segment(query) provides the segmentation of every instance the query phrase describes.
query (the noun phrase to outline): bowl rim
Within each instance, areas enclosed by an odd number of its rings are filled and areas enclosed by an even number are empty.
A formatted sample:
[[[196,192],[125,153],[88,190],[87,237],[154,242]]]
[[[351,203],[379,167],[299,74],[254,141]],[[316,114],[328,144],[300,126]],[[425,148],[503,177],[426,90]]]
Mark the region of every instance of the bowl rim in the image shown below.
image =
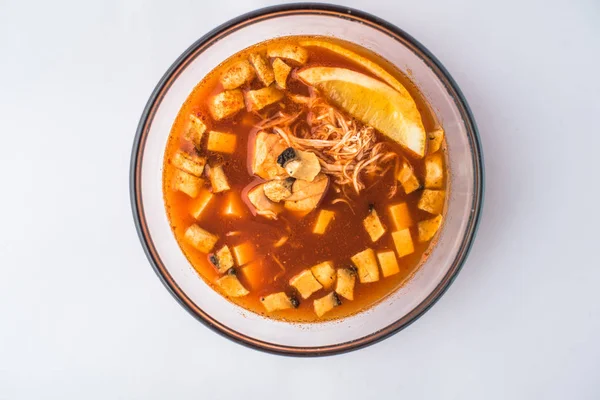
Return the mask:
[[[387,338],[405,328],[418,319],[436,303],[454,281],[466,260],[474,241],[479,224],[483,207],[484,187],[484,167],[482,150],[478,131],[474,118],[465,98],[455,81],[437,58],[424,46],[411,36],[396,26],[380,18],[357,9],[324,3],[289,3],[261,8],[241,15],[226,22],[208,32],[190,46],[179,56],[162,77],[154,89],[142,113],[135,135],[131,156],[129,178],[130,199],[135,227],[145,253],[153,269],[161,281],[178,303],[198,320],[214,331],[235,342],[257,350],[280,355],[295,356],[324,356],[344,353],[366,347]],[[141,162],[146,137],[156,109],[166,91],[174,80],[192,59],[196,51],[217,37],[232,30],[236,30],[260,20],[274,18],[284,15],[300,15],[308,14],[327,15],[362,23],[399,39],[405,44],[412,46],[412,50],[429,64],[455,101],[467,128],[471,146],[471,152],[474,163],[474,190],[471,214],[467,225],[467,229],[456,257],[447,273],[436,287],[423,301],[407,314],[382,329],[355,340],[331,345],[312,347],[302,347],[282,345],[263,341],[242,334],[217,321],[197,306],[179,287],[162,264],[148,231],[140,193]]]

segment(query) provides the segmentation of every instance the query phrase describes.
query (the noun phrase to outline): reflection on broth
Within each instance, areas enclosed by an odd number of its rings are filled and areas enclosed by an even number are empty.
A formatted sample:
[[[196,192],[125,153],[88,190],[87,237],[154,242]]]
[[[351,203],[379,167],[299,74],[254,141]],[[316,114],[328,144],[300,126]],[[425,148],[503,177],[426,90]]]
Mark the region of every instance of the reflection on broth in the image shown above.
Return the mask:
[[[197,85],[181,109],[171,131],[165,154],[163,184],[166,210],[177,241],[199,275],[219,293],[244,308],[269,317],[291,321],[320,321],[348,316],[368,308],[406,282],[425,259],[443,221],[447,178],[444,132],[415,86],[384,60],[360,47],[324,37],[294,37],[277,39],[251,47],[226,60]]]

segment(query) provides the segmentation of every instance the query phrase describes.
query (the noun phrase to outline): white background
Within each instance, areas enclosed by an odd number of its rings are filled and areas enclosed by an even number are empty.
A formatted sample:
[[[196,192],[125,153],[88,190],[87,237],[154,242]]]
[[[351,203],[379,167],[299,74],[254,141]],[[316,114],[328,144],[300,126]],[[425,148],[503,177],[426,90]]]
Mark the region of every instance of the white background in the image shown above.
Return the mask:
[[[455,78],[473,109],[481,133],[486,165],[486,201],[478,237],[465,267],[449,291],[425,316],[405,330],[372,347],[339,356],[316,359],[287,358],[253,351],[216,335],[185,312],[166,291],[147,262],[135,232],[129,204],[128,181],[130,151],[137,122],[151,90],[176,57],[201,35],[232,17],[275,2],[251,0],[185,1],[0,1],[0,399],[519,399],[600,399],[600,355],[599,166],[597,161],[600,142],[600,3],[596,1],[422,1],[359,0],[343,2],[385,18],[413,35],[435,54]]]

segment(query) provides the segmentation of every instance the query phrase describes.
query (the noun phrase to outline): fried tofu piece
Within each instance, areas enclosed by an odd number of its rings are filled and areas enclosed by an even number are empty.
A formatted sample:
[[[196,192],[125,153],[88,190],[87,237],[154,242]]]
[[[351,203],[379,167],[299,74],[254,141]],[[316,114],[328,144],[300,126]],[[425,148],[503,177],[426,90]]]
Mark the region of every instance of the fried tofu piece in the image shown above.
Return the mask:
[[[326,194],[329,186],[329,177],[324,174],[319,174],[312,183],[310,182],[302,180],[296,180],[292,187],[292,195],[284,203],[285,208],[302,216],[307,214],[316,209]]]
[[[261,298],[260,300],[267,312],[271,312],[294,308],[297,308],[299,304],[298,300],[289,296],[284,292],[277,292],[279,293],[274,293]]]
[[[404,162],[403,164],[399,172],[398,171],[397,179],[401,184],[406,194],[409,194],[420,188],[421,186],[410,165]]]
[[[222,165],[212,166],[212,168],[209,164],[206,168],[207,175],[211,184],[213,193],[218,193],[230,190],[230,186]]]
[[[232,117],[240,111],[245,108],[244,97],[242,91],[238,89],[227,90],[216,95],[210,100],[209,107],[210,112],[213,118],[218,121],[227,118]]]
[[[333,284],[335,282],[336,272],[331,261],[327,261],[318,264],[311,267],[311,271],[313,275],[321,285],[325,288],[330,288]]]
[[[288,198],[292,195],[292,187],[295,179],[291,178],[287,178],[285,179],[275,179],[265,183],[263,189],[265,194],[271,201],[275,202],[279,202]]]
[[[389,206],[389,211],[390,217],[396,230],[400,230],[409,227],[413,225],[413,220],[411,216],[410,212],[406,203],[400,203]]]
[[[193,224],[185,231],[184,235],[184,239],[191,245],[198,250],[206,254],[210,253],[217,242],[219,237],[203,229],[199,226],[197,224]]]
[[[206,158],[195,155],[189,154],[180,150],[175,153],[171,159],[171,164],[177,168],[195,176],[201,177],[206,163]]]
[[[321,317],[325,314],[341,304],[340,300],[335,292],[332,292],[321,298],[314,300],[313,303],[314,310],[317,316]]]
[[[335,289],[335,292],[339,295],[349,300],[353,300],[353,295],[356,278],[356,272],[348,268],[341,268],[337,270],[337,277]]]
[[[376,210],[371,206],[368,216],[363,220],[363,225],[370,237],[372,242],[376,242],[378,240],[386,233],[386,229],[381,222]]]
[[[264,184],[260,184],[249,190],[247,196],[250,202],[254,207],[257,215],[261,215],[267,218],[272,219],[276,219],[278,214],[282,211],[282,207],[278,204],[268,199],[264,192]]]
[[[256,259],[256,253],[254,245],[250,242],[245,242],[241,244],[233,247],[233,252],[237,265],[242,266],[251,262]]]
[[[292,68],[279,58],[276,58],[273,62],[273,66],[275,81],[280,88],[285,89],[287,88],[287,79],[290,73]]]
[[[425,157],[425,187],[429,189],[440,189],[443,187],[444,181],[443,156],[442,153],[435,153]]]
[[[441,147],[443,143],[444,137],[444,131],[441,127],[427,134],[428,140],[428,153],[431,154],[437,152]]]
[[[441,225],[443,219],[442,215],[438,215],[431,219],[426,220],[418,222],[418,238],[420,242],[426,242],[432,239],[438,230]]]
[[[252,64],[260,81],[262,82],[264,86],[268,87],[274,82],[275,78],[273,70],[269,64],[264,56],[258,53],[254,53],[249,56],[250,63]]]
[[[285,150],[279,155],[277,160],[278,164],[284,167],[289,176],[299,179],[311,182],[316,178],[321,171],[321,166],[318,157],[312,152],[297,150],[290,147]]]
[[[288,175],[284,168],[277,163],[277,157],[285,150],[287,146],[281,137],[277,134],[268,133],[263,131],[257,133],[254,145],[252,161],[252,173],[266,180],[271,180],[277,178],[286,178]]]
[[[314,276],[310,269],[306,269],[301,272],[295,276],[290,279],[289,284],[295,288],[299,293],[303,299],[307,299],[315,292],[319,290],[323,287],[317,280]]]
[[[358,270],[358,276],[361,283],[365,283],[374,282],[379,280],[379,270],[375,253],[372,248],[367,248],[367,249],[352,256],[351,259],[354,264]]]
[[[275,103],[281,100],[285,94],[274,86],[270,86],[260,89],[247,91],[245,96],[246,104],[248,110],[253,111],[257,111],[262,109],[267,106]]]
[[[199,219],[202,214],[206,209],[212,199],[214,195],[208,190],[203,188],[192,204],[190,209],[190,213],[195,219]]]
[[[189,141],[193,143],[196,148],[200,147],[203,135],[207,128],[205,124],[201,119],[194,115],[190,113],[188,123],[186,128],[184,132],[184,138]]]
[[[422,194],[417,206],[419,209],[423,210],[432,214],[441,214],[443,210],[445,198],[445,191],[441,190],[433,190],[425,189]]]
[[[207,150],[215,152],[230,154],[234,152],[236,148],[237,142],[237,136],[234,134],[216,131],[210,131],[208,137]]]
[[[201,190],[203,185],[203,180],[184,171],[177,169],[173,175],[173,189],[184,193],[193,198],[197,197]]]
[[[220,81],[224,89],[235,89],[247,83],[251,83],[255,76],[255,71],[254,69],[248,60],[243,60],[238,62],[237,62],[227,69],[220,78]]]
[[[392,232],[392,236],[396,249],[397,253],[400,258],[413,253],[414,251],[414,246],[409,227],[400,231]]]
[[[227,296],[232,297],[241,297],[245,296],[250,293],[241,283],[235,274],[228,274],[216,280],[216,283]]]
[[[335,217],[335,213],[333,211],[321,209],[320,211],[313,229],[313,233],[318,234],[324,234],[332,221]]]
[[[246,216],[246,211],[245,207],[242,203],[238,195],[235,191],[232,191],[227,194],[225,202],[225,206],[223,210],[223,214],[228,217],[233,217],[240,218]]]
[[[297,45],[291,44],[286,44],[279,43],[268,46],[267,50],[267,54],[269,58],[282,58],[287,60],[291,60],[300,65],[302,65],[306,63],[308,59],[308,51],[304,48]]]
[[[225,245],[215,253],[209,256],[209,260],[213,266],[217,269],[218,272],[222,274],[226,272],[234,266],[233,256],[228,246]]]
[[[384,277],[388,277],[395,274],[399,273],[400,271],[396,256],[394,251],[389,251],[377,252],[377,256],[382,273]]]

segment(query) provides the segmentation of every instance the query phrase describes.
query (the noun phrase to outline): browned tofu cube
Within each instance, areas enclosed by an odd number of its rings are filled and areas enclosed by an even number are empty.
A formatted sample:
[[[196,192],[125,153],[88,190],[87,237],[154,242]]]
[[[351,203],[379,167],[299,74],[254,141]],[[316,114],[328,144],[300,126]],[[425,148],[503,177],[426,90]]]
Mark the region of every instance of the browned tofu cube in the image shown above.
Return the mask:
[[[179,150],[173,156],[171,160],[172,165],[181,170],[198,177],[201,177],[206,163],[206,158],[195,155],[189,154]]]
[[[234,266],[233,256],[228,246],[225,245],[215,253],[209,256],[209,260],[218,271],[220,273],[224,273]]]
[[[375,253],[372,248],[367,248],[367,249],[352,256],[351,259],[354,264],[358,270],[358,276],[361,283],[367,283],[374,282],[379,280],[379,270]]]
[[[216,284],[220,287],[224,294],[230,297],[241,297],[246,296],[249,292],[241,283],[235,274],[228,274],[216,280]]]
[[[418,236],[420,242],[426,242],[432,239],[438,230],[441,225],[442,221],[442,215],[439,215],[434,218],[418,222]]]
[[[321,234],[321,235],[325,233],[332,220],[334,219],[335,215],[334,211],[324,210],[320,210],[320,211],[313,229],[313,233],[317,234]]]
[[[207,128],[203,121],[195,115],[190,114],[188,124],[184,132],[184,138],[189,141],[193,143],[195,147],[199,148],[200,147],[203,135]]]
[[[297,45],[291,44],[286,44],[279,43],[268,46],[267,51],[268,57],[273,58],[282,58],[287,60],[291,60],[298,64],[302,65],[306,63],[308,59],[308,51],[304,48]]]
[[[392,233],[392,237],[395,245],[398,257],[403,257],[410,254],[414,253],[414,247],[411,234],[409,229],[408,228],[398,231]]]
[[[243,266],[247,264],[256,259],[256,255],[255,248],[253,244],[249,242],[245,242],[239,245],[238,245],[233,248],[233,253],[238,266]]]
[[[306,269],[301,272],[295,276],[290,279],[289,284],[295,288],[299,293],[303,299],[307,299],[315,292],[322,289],[322,285],[317,281],[310,269]]]
[[[238,89],[227,90],[216,95],[212,98],[209,104],[209,108],[212,116],[215,120],[220,120],[231,117],[238,113],[241,110],[245,108],[244,97],[242,91]]]
[[[413,225],[413,221],[410,212],[406,203],[400,203],[389,206],[389,213],[392,221],[396,230],[400,230],[409,227]]]
[[[333,284],[335,282],[336,272],[331,261],[327,261],[318,264],[310,268],[313,275],[321,285],[325,288],[330,288]]]
[[[250,62],[246,60],[241,61],[237,62],[227,69],[220,78],[220,81],[224,89],[235,89],[243,85],[252,81],[255,75],[255,71]]]
[[[214,167],[208,166],[206,168],[208,177],[210,181],[212,187],[213,193],[218,193],[230,190],[230,186],[229,184],[222,165],[212,166]]]
[[[195,219],[199,219],[208,206],[214,195],[208,190],[203,188],[198,195],[191,205],[190,213]]]
[[[234,134],[216,131],[210,131],[208,139],[207,148],[210,151],[229,154],[233,153],[235,151],[237,143],[237,136]]]
[[[424,190],[418,203],[418,208],[432,214],[441,214],[443,210],[445,198],[445,191],[441,190],[429,190]]]
[[[400,182],[406,194],[409,194],[420,188],[420,184],[413,171],[411,166],[406,163],[404,163],[401,168],[397,176],[398,181]]]
[[[381,238],[385,233],[386,229],[381,222],[376,210],[373,208],[371,208],[368,215],[363,221],[363,225],[370,237],[372,242],[375,242]]]
[[[207,254],[210,253],[217,242],[219,237],[203,229],[196,224],[193,224],[186,230],[184,236],[185,240],[195,248],[200,251]]]
[[[444,180],[443,158],[443,154],[438,152],[439,153],[432,154],[425,157],[425,187],[429,189],[439,189],[443,188]]]
[[[399,273],[400,271],[396,256],[394,251],[386,251],[378,252],[377,257],[384,277],[388,277],[395,274]]]
[[[275,179],[265,183],[263,189],[265,194],[271,201],[275,202],[279,202],[286,199],[292,195],[292,186],[295,180],[291,178],[287,178],[285,179]]]
[[[356,278],[356,273],[352,270],[348,268],[342,268],[337,270],[337,278],[336,283],[335,292],[341,296],[349,300],[353,300],[353,295]]]
[[[254,68],[259,79],[263,84],[264,86],[268,87],[274,82],[275,78],[273,70],[269,64],[264,56],[258,53],[254,53],[249,56],[249,59]]]
[[[284,292],[277,292],[279,293],[274,293],[261,298],[260,300],[267,312],[271,312],[283,310],[287,309],[296,308],[298,304],[297,300],[291,298]]]
[[[428,140],[428,153],[431,154],[437,152],[441,147],[443,143],[444,135],[444,130],[441,128],[439,128],[427,134]]]
[[[173,189],[184,193],[193,198],[197,197],[201,190],[203,185],[203,180],[195,176],[181,170],[177,169],[173,175]]]
[[[291,71],[291,67],[285,63],[285,62],[278,58],[273,61],[273,68],[274,72],[275,80],[278,86],[283,89],[286,89],[287,85],[287,79]]]
[[[275,103],[279,101],[283,98],[283,92],[273,86],[269,86],[261,89],[247,91],[245,96],[247,108],[252,111],[257,111],[262,109],[267,106]]]
[[[335,292],[332,292],[321,298],[314,300],[313,304],[315,312],[318,317],[322,317],[325,314],[330,311],[335,307],[341,305],[341,302]]]

